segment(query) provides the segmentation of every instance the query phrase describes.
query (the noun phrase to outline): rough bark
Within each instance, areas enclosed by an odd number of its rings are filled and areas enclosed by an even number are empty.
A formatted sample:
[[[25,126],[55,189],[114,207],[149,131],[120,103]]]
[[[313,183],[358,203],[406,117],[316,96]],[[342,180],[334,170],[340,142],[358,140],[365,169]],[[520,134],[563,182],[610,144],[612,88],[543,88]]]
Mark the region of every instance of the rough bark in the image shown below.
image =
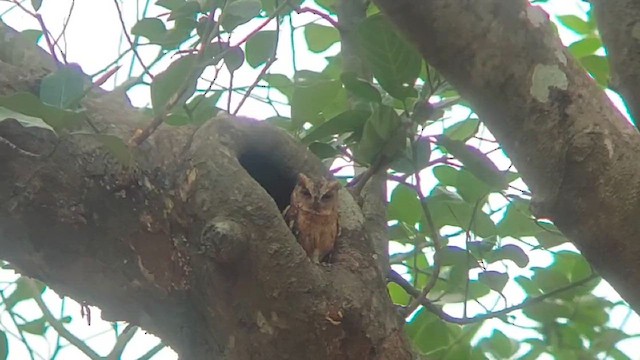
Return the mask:
[[[640,4],[636,1],[629,0],[611,1],[595,0],[591,2],[597,19],[599,31],[606,49],[611,69],[611,87],[621,94],[636,124],[640,118]]]
[[[59,293],[101,308],[106,319],[126,320],[159,336],[185,359],[409,359],[412,355],[401,327],[403,319],[397,315],[387,293],[384,278],[378,268],[362,214],[347,191],[341,190],[340,222],[343,228],[331,266],[312,265],[281,218],[298,171],[317,176],[327,175],[321,163],[284,132],[252,119],[219,116],[198,128],[161,127],[148,141],[132,151],[129,164],[113,153],[97,136],[60,132],[56,135],[42,129],[24,128],[10,120],[0,122],[0,136],[20,148],[40,156],[29,156],[0,142],[0,258],[8,260],[24,274],[42,280]],[[1,26],[0,97],[23,91],[37,91],[40,78],[53,68],[40,52],[20,52],[21,56],[6,56],[8,46],[15,46],[15,34]],[[117,92],[91,94],[84,104],[92,124],[106,134],[127,140],[137,128],[148,123]]]
[[[419,50],[428,62],[445,76],[472,105],[474,109],[502,145],[534,194],[534,210],[539,216],[550,218],[579,249],[595,268],[636,311],[640,311],[640,270],[638,263],[640,256],[640,221],[640,138],[636,130],[614,107],[604,93],[562,46],[545,12],[523,0],[506,1],[498,0],[468,1],[464,0],[373,0]]]

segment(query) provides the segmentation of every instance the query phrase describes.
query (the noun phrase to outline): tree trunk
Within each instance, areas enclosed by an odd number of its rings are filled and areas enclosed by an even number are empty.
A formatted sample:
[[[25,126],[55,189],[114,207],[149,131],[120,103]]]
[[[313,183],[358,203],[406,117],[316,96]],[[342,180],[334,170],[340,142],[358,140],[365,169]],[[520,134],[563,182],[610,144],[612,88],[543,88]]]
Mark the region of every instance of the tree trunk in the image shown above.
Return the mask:
[[[428,62],[444,75],[468,101],[508,154],[533,193],[534,212],[540,217],[552,219],[557,226],[578,248],[594,267],[620,294],[636,312],[640,312],[640,271],[638,259],[640,255],[640,220],[640,137],[637,131],[612,104],[605,94],[563,47],[546,13],[526,0],[509,1],[495,0],[470,1],[462,0],[373,0],[419,50]]]
[[[57,292],[102,308],[105,319],[128,321],[154,333],[186,359],[408,359],[413,356],[402,330],[403,321],[391,302],[370,239],[374,234],[366,233],[362,213],[347,191],[340,190],[340,222],[342,230],[331,266],[312,265],[280,216],[300,171],[312,176],[327,175],[321,163],[285,133],[259,121],[222,115],[197,128],[163,126],[140,147],[129,149],[115,139],[127,140],[150,121],[134,110],[119,93],[92,93],[84,102],[83,121],[70,124],[74,130],[53,132],[39,128],[21,126],[11,119],[0,123],[0,257],[12,263],[23,274],[42,280]],[[0,95],[2,99],[26,92],[37,92],[39,80],[54,67],[44,54],[18,40],[14,31],[0,25]],[[94,127],[100,131],[99,136],[87,130]],[[45,118],[55,116],[47,112],[40,115]]]

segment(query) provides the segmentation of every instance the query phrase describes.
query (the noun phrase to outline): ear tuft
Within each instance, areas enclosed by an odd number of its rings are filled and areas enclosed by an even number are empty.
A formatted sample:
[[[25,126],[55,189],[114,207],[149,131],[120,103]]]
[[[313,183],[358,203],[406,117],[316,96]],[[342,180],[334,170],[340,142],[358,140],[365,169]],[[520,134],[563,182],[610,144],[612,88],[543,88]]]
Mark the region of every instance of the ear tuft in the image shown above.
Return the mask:
[[[306,185],[310,183],[311,181],[309,177],[308,177],[304,174],[303,173],[299,173],[297,178],[298,184],[302,184]]]

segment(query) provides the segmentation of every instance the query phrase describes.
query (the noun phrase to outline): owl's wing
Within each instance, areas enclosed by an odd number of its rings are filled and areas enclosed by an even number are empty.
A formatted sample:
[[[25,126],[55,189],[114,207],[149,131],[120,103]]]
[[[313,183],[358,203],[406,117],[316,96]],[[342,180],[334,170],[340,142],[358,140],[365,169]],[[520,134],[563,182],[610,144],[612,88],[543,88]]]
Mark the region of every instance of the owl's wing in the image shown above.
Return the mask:
[[[299,228],[298,230],[296,219],[297,221],[297,208],[294,206],[288,205],[283,212],[283,216],[286,223],[292,232],[294,236],[298,237],[299,233]]]

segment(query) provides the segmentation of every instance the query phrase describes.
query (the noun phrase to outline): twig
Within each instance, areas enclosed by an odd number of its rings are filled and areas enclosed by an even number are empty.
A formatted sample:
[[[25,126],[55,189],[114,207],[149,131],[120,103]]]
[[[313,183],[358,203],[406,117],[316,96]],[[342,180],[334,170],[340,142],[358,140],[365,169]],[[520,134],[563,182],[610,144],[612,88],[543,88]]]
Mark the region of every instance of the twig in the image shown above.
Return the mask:
[[[545,294],[535,297],[526,299],[520,304],[508,307],[498,311],[482,314],[468,318],[460,318],[449,315],[431,301],[425,297],[420,297],[420,292],[416,289],[405,279],[399,274],[392,269],[388,276],[389,280],[399,285],[411,296],[419,300],[420,304],[447,322],[463,325],[483,321],[489,319],[498,317],[523,308],[530,305],[544,301],[544,300],[587,283],[592,280],[600,277],[595,273],[583,279],[551,291]]]
[[[118,336],[116,342],[113,347],[111,352],[106,356],[106,360],[119,360],[121,357],[123,351],[126,346],[136,333],[139,328],[129,323],[125,328],[123,332]]]
[[[50,34],[40,14],[32,12],[25,7],[17,0],[12,0],[13,3],[29,15],[35,18],[38,22],[41,28],[51,55],[55,63],[59,65],[60,61],[57,58],[55,51],[55,48],[51,40]]]
[[[167,115],[172,108],[178,104],[190,85],[190,81],[185,81],[171,99],[167,103],[163,109],[156,115],[154,117],[152,121],[146,128],[137,130],[128,142],[129,146],[138,146],[148,138],[164,121]],[[211,31],[208,25],[203,37],[200,49],[195,62],[197,68],[202,65],[201,64],[206,52],[206,46],[209,42],[210,35],[218,32],[220,21],[217,21]],[[210,11],[209,19],[212,20],[215,12],[215,8]],[[222,11],[223,14],[227,3],[226,1]],[[224,52],[220,55],[224,55]],[[192,75],[195,75],[195,71]]]
[[[66,53],[67,47],[66,30],[70,21],[75,5],[75,1],[72,1],[70,6],[69,11],[63,23],[63,27],[59,35],[55,38],[54,42],[54,46],[57,46],[65,63],[67,63]],[[64,38],[64,50],[59,43],[61,38]]]
[[[37,158],[43,155],[33,153],[25,150],[19,147],[10,141],[0,136],[0,143],[7,145],[8,147],[17,152],[21,155],[36,158]]]
[[[327,14],[320,11],[319,10],[307,7],[299,7],[295,8],[296,13],[300,14],[306,12],[314,14],[320,17],[328,22],[335,28],[339,30],[340,30],[340,25],[337,21],[332,18]]]
[[[119,3],[118,5],[118,0],[114,0],[115,7],[118,13],[118,17],[124,34],[126,39],[129,44],[134,55],[138,60],[144,71],[152,80],[154,77],[149,70],[145,64],[143,60],[139,54],[135,45],[128,32],[126,27],[121,9]]]
[[[39,294],[39,289],[34,280],[30,279],[26,279],[26,283],[34,293],[33,298],[43,314],[45,319],[58,333],[61,336],[85,354],[85,355],[91,359],[101,359],[103,358],[92,349],[83,341],[78,338],[64,327],[63,323],[53,315],[44,302]]]
[[[278,59],[274,57],[271,57],[265,64],[259,75],[257,76],[255,80],[247,90],[244,95],[240,102],[236,108],[232,115],[236,115],[253,90],[258,84],[259,82],[264,76],[273,63]]]
[[[407,306],[406,311],[407,315],[413,312],[421,304],[420,299],[426,299],[427,294],[431,291],[436,284],[439,276],[441,267],[440,264],[440,258],[439,253],[442,245],[440,239],[441,234],[436,230],[432,215],[428,207],[428,203],[421,189],[419,173],[415,173],[416,179],[416,183],[415,188],[419,198],[425,217],[427,221],[427,225],[430,229],[430,236],[434,246],[434,261],[432,274],[427,283],[424,287],[419,297],[415,299]]]
[[[16,319],[16,315],[13,311],[12,309],[8,309],[9,317],[10,317],[13,324],[16,328],[18,331],[19,336],[17,336],[27,349],[30,355],[31,360],[35,360],[34,353],[25,336],[24,335],[23,331],[21,331],[18,323]],[[4,292],[0,291],[0,300],[2,300],[2,303],[5,304],[7,299],[4,294]]]
[[[167,346],[162,343],[161,342],[157,344],[146,353],[137,359],[140,360],[149,360],[153,357],[160,351],[166,347]]]

